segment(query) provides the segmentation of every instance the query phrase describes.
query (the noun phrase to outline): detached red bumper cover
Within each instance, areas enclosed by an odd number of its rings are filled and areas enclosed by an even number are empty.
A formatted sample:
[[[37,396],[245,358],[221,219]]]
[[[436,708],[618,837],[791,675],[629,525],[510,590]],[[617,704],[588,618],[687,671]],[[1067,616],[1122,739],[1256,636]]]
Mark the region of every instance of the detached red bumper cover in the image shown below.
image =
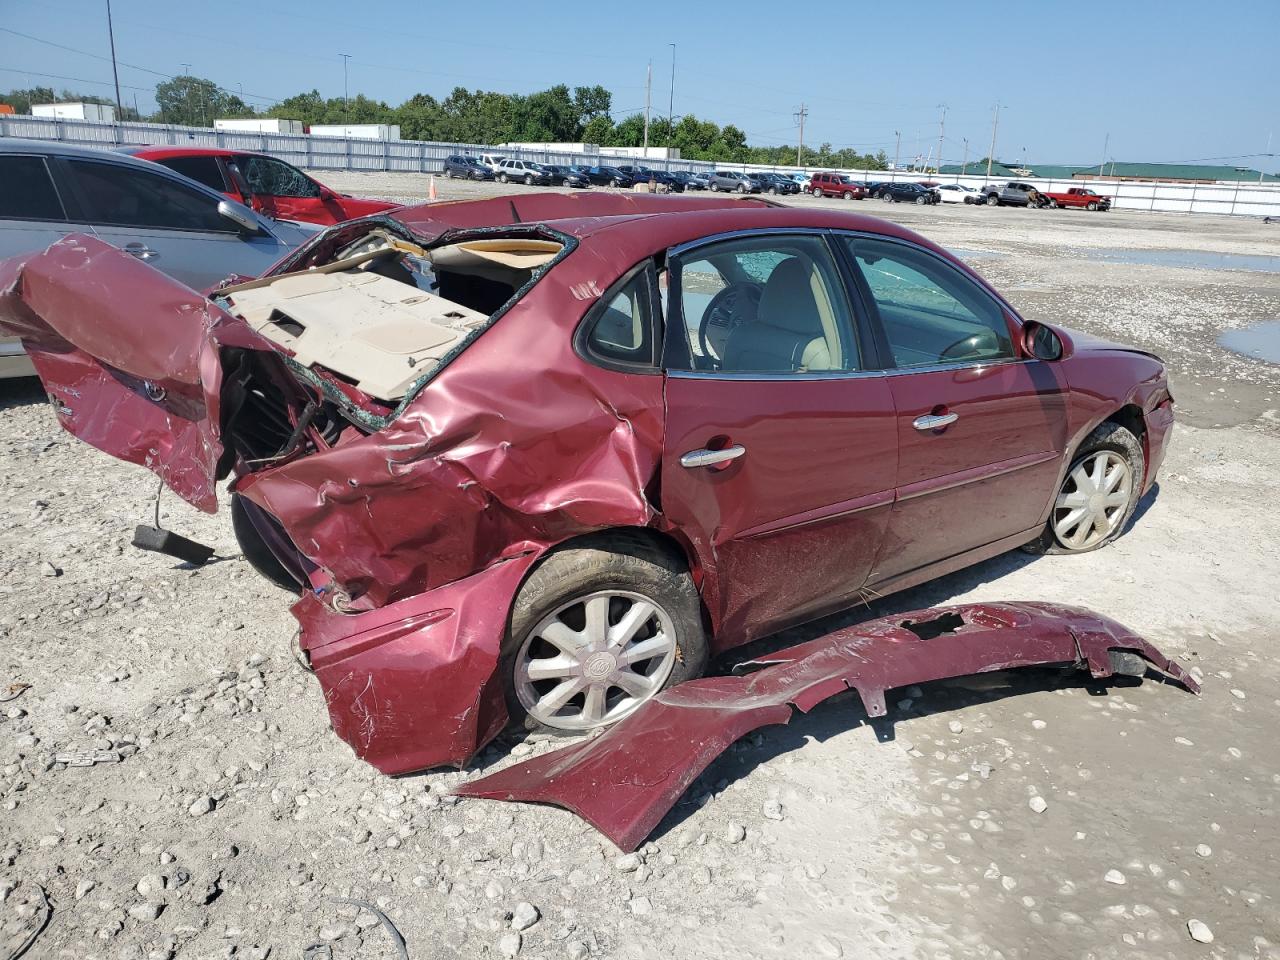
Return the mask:
[[[550,803],[578,813],[625,851],[636,850],[698,775],[734,741],[762,726],[788,723],[795,709],[806,713],[821,702],[850,688],[858,693],[869,717],[884,716],[886,690],[911,684],[1025,666],[1074,664],[1099,679],[1113,674],[1112,651],[1136,654],[1195,694],[1199,685],[1179,666],[1119,623],[1078,608],[1037,603],[1000,603],[928,609],[864,623],[780,652],[747,666],[763,667],[752,674],[698,679],[671,688],[599,737],[513,765],[456,789],[459,796]]]

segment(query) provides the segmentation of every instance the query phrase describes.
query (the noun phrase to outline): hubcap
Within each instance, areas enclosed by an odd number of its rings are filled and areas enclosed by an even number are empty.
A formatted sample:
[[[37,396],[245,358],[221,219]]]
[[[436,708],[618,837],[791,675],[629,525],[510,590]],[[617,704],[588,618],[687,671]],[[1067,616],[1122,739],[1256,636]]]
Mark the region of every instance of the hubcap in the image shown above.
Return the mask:
[[[518,699],[531,718],[547,726],[567,730],[585,730],[617,721],[658,692],[670,675],[676,656],[676,636],[669,614],[651,600],[629,591],[605,590],[570,601],[540,621],[523,641],[515,665],[515,691]]]
[[[1072,468],[1056,500],[1053,523],[1054,534],[1062,546],[1075,550],[1091,547],[1108,538],[1122,522],[1132,493],[1132,472],[1126,459],[1112,451],[1100,451],[1085,457]]]

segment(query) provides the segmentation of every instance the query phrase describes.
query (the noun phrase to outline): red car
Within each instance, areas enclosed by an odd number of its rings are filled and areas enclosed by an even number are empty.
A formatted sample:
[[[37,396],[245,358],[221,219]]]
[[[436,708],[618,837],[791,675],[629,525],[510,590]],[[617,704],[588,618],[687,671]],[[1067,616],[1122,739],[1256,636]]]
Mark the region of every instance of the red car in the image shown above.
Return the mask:
[[[318,182],[299,169],[277,158],[257,153],[207,148],[155,147],[136,148],[125,151],[136,157],[158,163],[221,192],[263,214],[274,218],[328,225],[394,209],[398,204],[380,200],[357,198],[339,194]]]
[[[227,286],[205,298],[108,246],[81,236],[0,266],[0,326],[22,336],[65,428],[98,448],[157,472],[185,500],[213,512],[218,479],[231,475],[233,521],[247,558],[295,594],[301,646],[320,680],[335,729],[361,756],[388,773],[463,762],[514,718],[566,731],[613,723],[665,687],[698,675],[715,652],[1018,548],[1069,553],[1095,549],[1119,536],[1160,467],[1174,414],[1163,365],[1153,355],[1024,319],[960,259],[903,227],[866,216],[745,199],[545,194],[410,208],[325,231],[258,281]]]

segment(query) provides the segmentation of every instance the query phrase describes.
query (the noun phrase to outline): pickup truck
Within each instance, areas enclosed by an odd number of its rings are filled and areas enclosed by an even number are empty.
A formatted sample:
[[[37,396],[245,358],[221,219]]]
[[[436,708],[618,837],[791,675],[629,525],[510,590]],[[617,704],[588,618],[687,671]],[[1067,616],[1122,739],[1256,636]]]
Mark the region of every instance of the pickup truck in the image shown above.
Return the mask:
[[[1076,187],[1063,192],[1050,192],[1042,194],[1048,201],[1048,207],[1063,207],[1082,208],[1092,211],[1108,211],[1112,202],[1111,197],[1096,194],[1092,189]]]
[[[1011,181],[1003,185],[990,184],[982,189],[982,195],[987,205],[1002,205],[1028,207],[1038,207],[1048,205],[1037,189],[1029,184],[1016,181]]]

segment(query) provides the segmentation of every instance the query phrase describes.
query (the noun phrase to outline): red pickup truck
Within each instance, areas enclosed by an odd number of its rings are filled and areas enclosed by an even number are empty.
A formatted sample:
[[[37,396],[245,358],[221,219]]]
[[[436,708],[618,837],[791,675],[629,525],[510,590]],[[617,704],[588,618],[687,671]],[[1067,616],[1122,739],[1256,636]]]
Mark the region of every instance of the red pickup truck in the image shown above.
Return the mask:
[[[1082,208],[1092,211],[1106,211],[1110,209],[1112,201],[1110,197],[1096,194],[1092,189],[1077,187],[1070,188],[1065,192],[1046,192],[1042,194],[1051,208],[1066,207]]]

